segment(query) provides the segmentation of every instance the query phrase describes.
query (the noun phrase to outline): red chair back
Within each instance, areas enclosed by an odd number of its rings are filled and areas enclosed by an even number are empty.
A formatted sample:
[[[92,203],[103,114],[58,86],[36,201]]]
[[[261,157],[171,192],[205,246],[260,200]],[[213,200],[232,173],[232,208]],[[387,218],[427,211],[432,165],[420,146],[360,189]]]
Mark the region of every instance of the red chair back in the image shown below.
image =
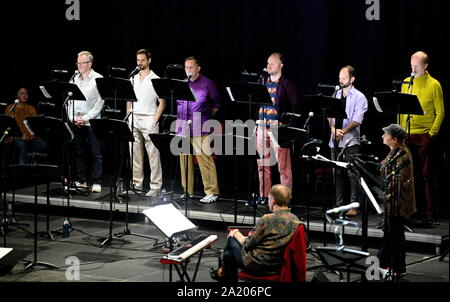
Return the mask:
[[[306,245],[305,228],[303,224],[299,224],[295,233],[285,248],[283,255],[284,262],[279,275],[263,276],[253,276],[244,271],[239,272],[239,279],[253,281],[283,282],[305,282],[306,278],[307,265],[306,260],[307,257],[306,252]]]

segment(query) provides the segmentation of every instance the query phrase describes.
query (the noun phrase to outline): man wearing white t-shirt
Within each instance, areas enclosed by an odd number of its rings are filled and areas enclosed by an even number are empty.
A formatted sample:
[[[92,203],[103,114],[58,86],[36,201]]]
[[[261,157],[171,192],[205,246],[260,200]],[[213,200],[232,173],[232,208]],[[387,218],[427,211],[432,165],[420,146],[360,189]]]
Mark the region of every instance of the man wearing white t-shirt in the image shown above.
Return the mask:
[[[133,182],[136,189],[142,190],[143,186],[144,172],[144,155],[143,144],[147,151],[150,167],[150,190],[145,196],[157,196],[160,192],[162,184],[162,171],[159,151],[150,139],[149,134],[158,133],[159,130],[158,121],[164,110],[166,103],[165,99],[160,99],[153,88],[152,79],[160,78],[149,68],[151,60],[151,55],[149,51],[145,49],[141,49],[136,52],[137,65],[141,71],[130,79],[132,83],[137,98],[137,102],[127,102],[127,112],[133,109],[133,115],[129,120],[130,127],[133,126],[132,129],[135,140],[133,144]]]

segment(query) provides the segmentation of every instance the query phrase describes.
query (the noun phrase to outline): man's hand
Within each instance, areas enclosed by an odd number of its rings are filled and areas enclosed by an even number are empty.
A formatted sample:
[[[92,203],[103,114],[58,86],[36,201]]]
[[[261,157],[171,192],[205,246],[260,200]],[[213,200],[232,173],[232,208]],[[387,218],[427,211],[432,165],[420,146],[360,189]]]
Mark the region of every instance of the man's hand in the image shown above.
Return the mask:
[[[344,133],[342,129],[334,129],[333,127],[332,131],[332,135],[335,140],[338,141],[342,139],[345,133]]]

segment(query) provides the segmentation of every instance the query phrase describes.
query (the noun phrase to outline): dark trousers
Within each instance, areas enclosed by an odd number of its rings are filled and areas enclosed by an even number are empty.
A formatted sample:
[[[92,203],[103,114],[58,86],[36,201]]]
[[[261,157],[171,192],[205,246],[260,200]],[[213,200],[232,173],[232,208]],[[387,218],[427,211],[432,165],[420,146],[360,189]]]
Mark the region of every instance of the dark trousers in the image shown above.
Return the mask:
[[[85,145],[88,144],[90,148],[90,153],[92,160],[91,172],[92,180],[93,184],[101,184],[102,168],[102,156],[100,150],[100,146],[92,128],[88,126],[84,126],[78,129],[77,127],[74,141],[75,153],[75,157],[76,175],[79,181],[83,183],[86,181],[86,175],[84,161],[83,150]]]
[[[424,134],[420,135],[411,135],[407,140],[407,145],[410,149],[413,159],[416,195],[416,205],[419,214],[426,216],[427,218],[431,218],[434,210],[430,188],[430,175],[429,171],[430,163],[430,150],[431,138],[429,134]]]
[[[243,261],[241,252],[242,246],[235,238],[229,237],[224,248],[223,255],[222,254],[223,271],[227,280],[227,281],[234,282],[238,282],[238,268],[244,269]]]
[[[344,177],[348,176],[350,180],[351,189],[350,198],[350,202],[359,202],[360,200],[361,191],[357,174],[350,169],[347,170],[342,168],[335,168],[335,176],[336,198],[336,205],[340,206],[344,204],[344,185],[345,181]],[[353,146],[346,148],[342,155],[339,159],[339,161],[351,162],[355,155],[355,154],[359,153],[359,145],[353,145]],[[332,160],[338,160],[338,156],[341,152],[343,148],[331,148],[331,156]]]
[[[30,164],[29,159],[27,155],[27,153],[33,152],[42,153],[46,153],[48,149],[48,146],[46,141],[40,138],[35,138],[30,140],[16,139],[14,140],[13,144],[18,156],[18,163],[21,164]]]
[[[378,257],[380,261],[380,267],[385,268],[389,267],[398,273],[402,273],[406,272],[406,244],[404,228],[405,222],[405,217],[401,216],[387,216],[385,218],[383,230],[384,234],[382,246],[378,253]]]

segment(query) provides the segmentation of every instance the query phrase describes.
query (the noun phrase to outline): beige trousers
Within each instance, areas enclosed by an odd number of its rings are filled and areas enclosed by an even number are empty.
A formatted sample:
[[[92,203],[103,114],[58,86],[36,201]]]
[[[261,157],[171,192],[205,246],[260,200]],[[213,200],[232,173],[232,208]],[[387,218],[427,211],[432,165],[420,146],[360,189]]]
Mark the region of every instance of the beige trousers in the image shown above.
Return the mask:
[[[150,168],[150,190],[160,190],[162,186],[162,171],[159,151],[152,142],[148,134],[158,133],[159,126],[153,124],[153,115],[143,115],[135,114],[133,118],[134,125],[133,134],[136,142],[130,143],[130,154],[131,152],[131,146],[133,143],[133,182],[135,185],[136,189],[142,189],[144,176],[144,145],[147,152]],[[130,127],[131,125],[131,117],[130,120]]]
[[[202,178],[205,194],[209,195],[210,194],[219,195],[219,189],[215,163],[211,155],[210,142],[210,135],[205,135],[200,137],[192,137],[190,140],[194,148]],[[192,155],[180,154],[180,165],[182,186],[184,192],[186,187],[185,158],[186,156],[188,159],[188,193],[192,195],[194,192],[194,174],[193,159]]]

